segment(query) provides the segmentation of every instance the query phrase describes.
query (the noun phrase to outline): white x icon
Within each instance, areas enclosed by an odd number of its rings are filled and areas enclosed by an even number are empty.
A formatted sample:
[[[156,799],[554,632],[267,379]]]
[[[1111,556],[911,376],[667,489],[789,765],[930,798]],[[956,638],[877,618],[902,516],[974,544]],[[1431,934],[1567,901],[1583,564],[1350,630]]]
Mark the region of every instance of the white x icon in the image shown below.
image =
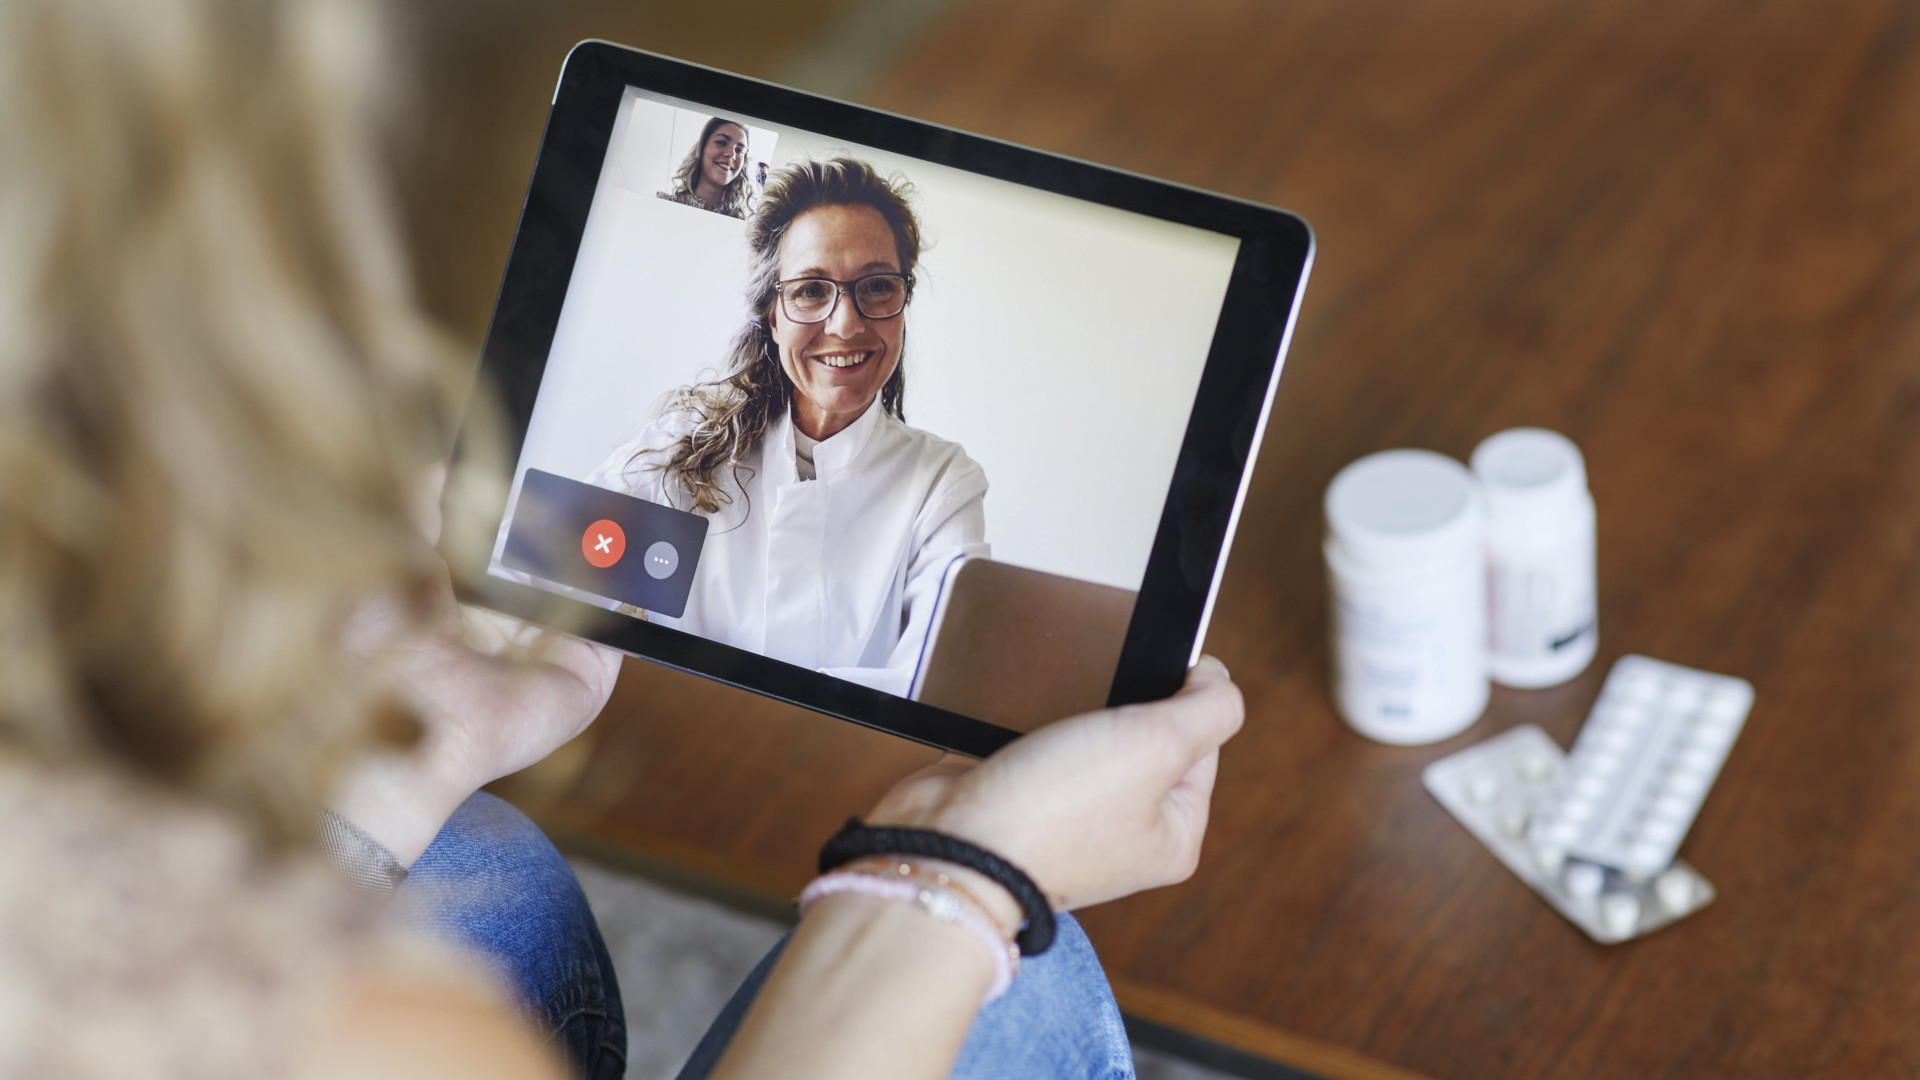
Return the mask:
[[[596,550],[602,552],[611,553],[611,546],[612,538],[604,534],[596,534],[597,537]]]

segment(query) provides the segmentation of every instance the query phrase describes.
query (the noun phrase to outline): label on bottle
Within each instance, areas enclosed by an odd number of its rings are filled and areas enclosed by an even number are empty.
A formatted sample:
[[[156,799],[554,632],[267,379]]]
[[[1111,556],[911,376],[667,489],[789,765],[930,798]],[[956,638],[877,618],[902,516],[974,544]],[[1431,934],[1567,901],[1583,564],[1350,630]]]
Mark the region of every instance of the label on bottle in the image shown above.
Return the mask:
[[[1379,587],[1331,576],[1332,651],[1337,702],[1349,723],[1367,737],[1404,745],[1444,739],[1470,725],[1486,705],[1487,680],[1483,650],[1485,627],[1478,561],[1444,577],[1415,586]]]
[[[1489,643],[1496,678],[1503,678],[1503,668],[1511,665],[1557,681],[1577,673],[1590,659],[1597,628],[1595,561],[1591,534],[1570,536],[1565,544],[1543,551],[1490,551],[1488,562]]]

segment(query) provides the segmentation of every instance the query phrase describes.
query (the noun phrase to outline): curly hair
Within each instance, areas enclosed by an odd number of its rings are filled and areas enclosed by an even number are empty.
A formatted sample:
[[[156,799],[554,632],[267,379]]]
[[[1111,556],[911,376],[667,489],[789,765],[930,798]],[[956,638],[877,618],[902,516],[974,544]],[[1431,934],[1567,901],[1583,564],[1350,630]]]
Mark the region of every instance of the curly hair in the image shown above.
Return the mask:
[[[339,646],[345,604],[364,595],[431,596],[438,569],[408,520],[422,467],[442,453],[470,373],[418,311],[377,161],[382,29],[370,4],[292,0],[61,0],[0,6],[0,219],[24,225],[0,253],[0,709],[0,748],[56,761],[91,761],[204,797],[276,837],[307,835],[336,768],[371,745],[407,741],[416,728],[387,696],[348,670]]]
[[[746,298],[750,317],[732,341],[720,378],[682,388],[667,397],[662,413],[684,413],[693,420],[692,429],[672,445],[662,469],[694,509],[713,514],[732,500],[723,487],[722,470],[730,470],[738,487],[746,458],[760,444],[771,420],[792,407],[793,388],[780,363],[770,323],[777,294],[779,248],[790,226],[804,212],[826,206],[870,206],[881,214],[894,236],[897,257],[911,298],[922,241],[919,223],[908,201],[913,187],[901,177],[883,178],[871,165],[848,157],[823,161],[802,161],[784,167],[769,178],[759,208],[746,229],[750,266]],[[904,349],[901,362],[880,392],[880,404],[891,416],[904,421]],[[642,449],[628,466],[650,451]]]
[[[745,125],[736,120],[715,116],[706,122],[696,143],[675,174],[674,181],[675,195],[690,196],[697,192],[704,154],[709,141],[720,126],[730,125],[739,128],[744,133],[748,132]],[[743,166],[737,176],[722,190],[721,205],[709,209],[738,218],[747,218],[752,206],[753,188],[747,169]]]

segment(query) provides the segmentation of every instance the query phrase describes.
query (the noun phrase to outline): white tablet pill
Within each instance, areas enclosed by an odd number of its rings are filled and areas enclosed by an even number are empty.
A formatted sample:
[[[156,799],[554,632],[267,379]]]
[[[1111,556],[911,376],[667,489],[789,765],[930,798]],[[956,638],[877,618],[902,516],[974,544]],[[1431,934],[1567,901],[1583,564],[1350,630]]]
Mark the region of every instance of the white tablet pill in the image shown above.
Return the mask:
[[[1472,802],[1483,805],[1490,802],[1499,794],[1500,786],[1497,778],[1492,773],[1479,773],[1472,777],[1468,784],[1467,793]]]
[[[1674,682],[1669,685],[1663,697],[1663,704],[1670,711],[1683,713],[1692,711],[1700,707],[1705,698],[1705,693],[1698,684],[1691,682]]]
[[[1505,834],[1511,837],[1520,837],[1527,831],[1528,823],[1528,816],[1521,811],[1508,809],[1500,814],[1498,821],[1500,830]]]
[[[1533,848],[1534,861],[1543,873],[1550,877],[1558,875],[1565,863],[1566,854],[1564,848],[1553,844],[1540,844]]]
[[[1641,904],[1637,897],[1629,893],[1615,892],[1605,896],[1601,903],[1601,916],[1608,929],[1617,935],[1624,936],[1631,933],[1638,925],[1641,912]]]
[[[1547,754],[1530,752],[1522,756],[1519,765],[1520,774],[1527,780],[1538,781],[1546,778],[1553,770],[1554,760]]]
[[[1701,748],[1718,755],[1730,746],[1736,735],[1736,731],[1731,725],[1701,724],[1692,728],[1687,734],[1688,745]]]
[[[1634,672],[1629,674],[1624,674],[1609,682],[1617,683],[1618,690],[1623,699],[1639,702],[1651,701],[1658,696],[1658,678],[1647,672]]]
[[[1692,905],[1695,895],[1694,876],[1685,869],[1676,868],[1666,872],[1656,879],[1654,886],[1655,893],[1662,905],[1672,912],[1684,912]]]
[[[1744,710],[1738,702],[1730,702],[1724,698],[1713,698],[1696,716],[1696,722],[1717,726],[1738,727],[1744,718]]]
[[[1605,877],[1603,868],[1587,863],[1573,863],[1566,868],[1565,880],[1568,891],[1575,897],[1582,900],[1591,900],[1599,895],[1604,885]]]
[[[1645,707],[1636,703],[1624,702],[1609,710],[1608,717],[1612,723],[1628,729],[1636,729],[1644,725],[1649,720],[1649,713]]]
[[[1684,830],[1681,821],[1668,817],[1657,817],[1642,824],[1636,833],[1639,837],[1651,843],[1664,846],[1676,843]]]
[[[1660,795],[1654,800],[1649,808],[1652,813],[1665,820],[1680,820],[1688,818],[1694,809],[1694,801],[1676,794]]]
[[[1561,816],[1566,820],[1576,823],[1584,823],[1592,818],[1597,808],[1593,800],[1585,798],[1575,797],[1567,801],[1560,810]]]

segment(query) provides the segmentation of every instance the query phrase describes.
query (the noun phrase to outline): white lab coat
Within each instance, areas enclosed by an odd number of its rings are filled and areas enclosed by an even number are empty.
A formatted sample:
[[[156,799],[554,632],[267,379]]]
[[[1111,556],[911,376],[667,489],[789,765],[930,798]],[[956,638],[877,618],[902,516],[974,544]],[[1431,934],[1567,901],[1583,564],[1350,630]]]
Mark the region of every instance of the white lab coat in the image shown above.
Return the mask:
[[[744,487],[725,470],[720,474],[733,501],[712,515],[683,618],[649,615],[649,620],[905,697],[909,691],[946,567],[960,556],[988,556],[984,518],[985,474],[960,446],[901,423],[875,401],[858,420],[814,448],[815,480],[801,480],[796,463],[794,432],[790,416],[775,419],[741,471]],[[685,509],[688,499],[658,466],[692,421],[682,413],[662,418],[612,453],[586,482]]]

